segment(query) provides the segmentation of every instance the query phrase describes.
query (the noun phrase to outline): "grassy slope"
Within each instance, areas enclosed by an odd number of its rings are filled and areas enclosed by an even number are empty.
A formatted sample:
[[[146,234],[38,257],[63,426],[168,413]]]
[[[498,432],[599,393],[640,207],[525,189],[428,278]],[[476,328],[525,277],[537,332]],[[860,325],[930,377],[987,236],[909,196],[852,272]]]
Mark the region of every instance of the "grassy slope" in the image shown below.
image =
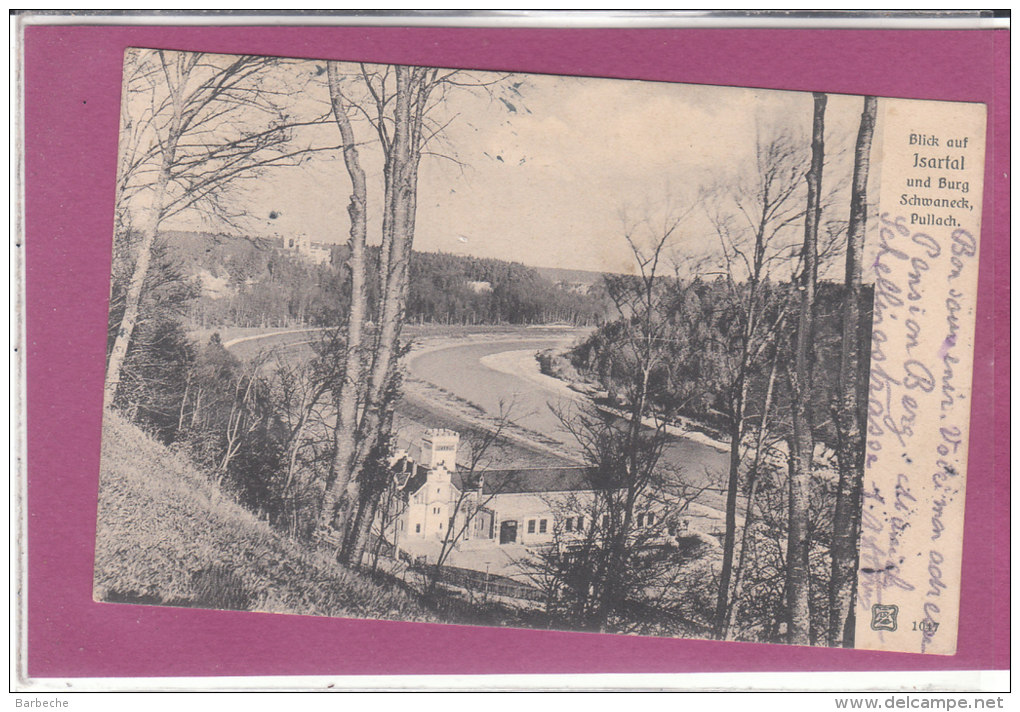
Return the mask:
[[[338,566],[324,553],[312,551],[282,536],[222,494],[181,455],[175,454],[117,415],[108,413],[104,425],[95,568],[94,595],[97,600],[171,604],[210,608],[234,608],[283,613],[428,621],[435,618],[401,591],[388,589]]]

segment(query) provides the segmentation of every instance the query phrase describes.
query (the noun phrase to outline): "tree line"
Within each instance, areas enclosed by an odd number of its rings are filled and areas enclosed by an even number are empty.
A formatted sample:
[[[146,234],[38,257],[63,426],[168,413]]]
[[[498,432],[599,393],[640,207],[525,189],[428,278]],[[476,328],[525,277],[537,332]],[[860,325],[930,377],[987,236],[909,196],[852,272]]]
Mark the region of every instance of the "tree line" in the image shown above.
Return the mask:
[[[198,289],[186,308],[187,324],[197,329],[240,327],[264,328],[336,325],[350,305],[350,283],[345,274],[349,247],[343,244],[333,247],[329,263],[317,264],[277,248],[276,240],[172,232],[160,238],[180,264],[181,275],[203,275],[222,282],[222,294]],[[410,265],[407,318],[410,322],[461,325],[542,324],[559,323],[581,326],[595,326],[609,313],[609,305],[599,282],[583,292],[561,287],[532,267],[497,259],[414,251]],[[380,249],[376,246],[366,246],[366,270],[375,275],[380,268]],[[373,309],[378,302],[377,278],[368,282],[366,300]]]
[[[120,409],[152,430],[167,443],[185,448],[225,487],[268,518],[312,540],[335,546],[339,561],[360,566],[385,480],[393,413],[400,387],[400,360],[409,346],[401,331],[408,318],[419,165],[423,156],[442,149],[445,95],[461,91],[520,94],[504,77],[430,68],[326,62],[326,66],[271,58],[139,50],[126,53],[105,406]],[[329,193],[347,197],[350,235],[329,266],[317,270],[264,251],[219,249],[237,292],[220,313],[194,310],[195,286],[174,258],[176,236],[164,229],[169,219],[184,214],[242,229],[244,184],[269,170],[299,165],[316,152],[331,154],[348,174]],[[208,344],[195,345],[186,338],[183,322],[188,315],[195,321],[270,324],[291,320],[330,324],[315,347],[317,357],[298,368],[261,359],[242,364],[227,353],[215,334]],[[530,321],[540,315],[522,310],[526,300],[516,279],[493,284],[504,306],[484,309],[484,318]],[[369,174],[382,194],[381,211],[368,220]],[[301,118],[290,111],[294,98],[326,109]],[[363,153],[380,162],[382,171],[366,171]],[[417,271],[423,281],[437,279],[433,272]]]
[[[138,50],[126,56],[124,105],[144,108],[123,116],[105,404],[124,411],[200,461],[219,483],[279,526],[333,549],[340,563],[361,567],[391,478],[388,468],[394,411],[401,388],[401,360],[409,345],[403,327],[412,320],[597,323],[601,301],[617,316],[575,353],[577,363],[613,393],[625,418],[565,417],[604,485],[594,488],[602,530],[586,555],[548,558],[548,569],[559,582],[571,580],[562,614],[587,629],[619,630],[636,617],[673,616],[694,621],[716,637],[846,645],[852,640],[864,419],[860,377],[867,364],[868,291],[861,285],[861,256],[867,217],[867,176],[876,102],[866,97],[858,132],[849,205],[825,181],[825,95],[815,94],[810,141],[788,131],[759,136],[756,159],[744,175],[699,199],[719,247],[713,264],[687,265],[701,280],[668,275],[667,257],[689,212],[624,228],[637,264],[635,277],[606,276],[601,290],[583,300],[520,265],[414,253],[418,178],[421,159],[442,149],[445,98],[456,91],[478,91],[519,101],[520,83],[458,70],[326,62],[325,66],[274,59]],[[347,199],[348,241],[322,269],[281,261],[231,266],[240,285],[232,311],[218,315],[188,311],[197,296],[163,236],[165,221],[188,210],[227,224],[241,220],[234,197],[245,180],[280,166],[297,165],[314,152],[331,152],[347,176],[329,189],[330,199]],[[671,487],[684,502],[693,497],[681,471],[670,471],[661,458],[669,427],[684,413],[709,422],[729,440],[725,522],[720,568],[697,580],[640,553],[638,503]],[[240,364],[215,337],[205,344],[191,344],[182,325],[185,318],[330,324],[315,346],[316,357],[299,368],[263,358]],[[297,95],[322,102],[324,111],[304,119],[289,114],[280,97]],[[843,254],[846,262],[842,286],[819,281],[820,263]],[[303,139],[308,126],[329,127],[331,139],[316,143]],[[369,216],[369,182],[383,196],[378,214]],[[835,457],[820,461],[817,443],[833,446]],[[365,170],[366,155],[378,161],[382,170]]]
[[[862,284],[862,255],[868,215],[867,188],[871,143],[877,111],[874,97],[865,97],[858,132],[849,202],[825,188],[825,94],[815,94],[809,141],[784,132],[760,135],[756,162],[744,179],[701,197],[720,249],[711,262],[670,264],[671,249],[692,209],[661,221],[646,219],[625,232],[639,270],[634,277],[606,277],[607,289],[619,315],[570,353],[575,367],[603,388],[624,417],[613,420],[590,414],[566,418],[596,471],[610,470],[615,485],[596,498],[591,514],[608,511],[609,530],[587,542],[594,550],[580,558],[554,553],[548,563],[561,584],[580,578],[584,585],[573,590],[584,626],[604,630],[653,611],[717,638],[852,646],[860,516],[872,289]],[[633,524],[644,497],[691,483],[691,473],[672,471],[661,458],[670,427],[684,416],[706,425],[728,445],[728,471],[722,474],[726,498],[720,560],[697,579],[674,568],[657,569],[658,557],[640,554],[641,529]],[[818,278],[825,260],[845,259],[844,281],[834,284]],[[679,278],[685,272],[703,276]]]
[[[535,269],[516,262],[439,253],[416,253],[411,269],[408,317],[411,321],[456,324],[538,324],[565,323],[574,326],[592,326],[601,322],[609,312],[609,305],[598,281],[585,292],[574,291],[558,285]]]
[[[663,341],[673,358],[656,366],[649,375],[653,391],[649,406],[664,410],[672,407],[678,417],[689,419],[692,426],[718,438],[727,438],[733,417],[731,393],[733,374],[739,369],[740,343],[746,330],[745,315],[738,305],[747,298],[748,285],[738,285],[737,302],[725,277],[670,281],[668,301],[662,307],[664,314]],[[606,322],[568,352],[569,361],[581,376],[605,389],[609,403],[619,405],[632,375],[622,336],[628,326],[620,320]],[[821,280],[816,287],[813,356],[820,365],[812,384],[813,402],[830,402],[838,392],[839,364],[841,354],[843,309],[848,294],[844,284]],[[745,378],[744,418],[756,422],[761,421],[770,379],[773,383],[770,405],[780,412],[789,412],[789,391],[775,388],[771,365],[792,357],[789,328],[774,336],[759,358],[748,361]],[[762,304],[760,318],[772,323],[783,322],[798,287],[791,283],[767,282],[759,286]],[[839,443],[835,420],[825,419],[814,425],[816,440],[834,453]],[[862,286],[863,320],[870,320],[871,285]],[[788,421],[775,421],[775,436],[787,436],[792,426]],[[858,380],[858,399],[863,398],[867,381]],[[868,350],[868,333],[863,334],[862,348]]]

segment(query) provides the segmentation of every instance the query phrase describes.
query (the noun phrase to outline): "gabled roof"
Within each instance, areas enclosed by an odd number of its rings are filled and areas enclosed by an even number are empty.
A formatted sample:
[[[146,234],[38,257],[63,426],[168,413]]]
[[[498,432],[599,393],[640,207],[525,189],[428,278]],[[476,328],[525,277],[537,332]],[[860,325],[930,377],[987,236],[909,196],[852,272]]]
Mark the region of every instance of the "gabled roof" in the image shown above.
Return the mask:
[[[395,477],[398,488],[406,494],[413,494],[419,490],[426,482],[429,469],[410,460],[405,458],[397,462],[395,466]]]
[[[477,489],[479,477],[484,480],[482,495],[593,491],[596,487],[597,472],[594,468],[580,467],[556,467],[552,468],[530,468],[487,470],[474,474],[458,471],[451,473],[451,484],[462,492]],[[415,494],[426,484],[430,469],[407,458],[397,462],[397,486],[408,496]]]
[[[559,467],[557,468],[536,468],[493,470],[486,470],[480,474],[484,477],[483,495],[554,492],[570,492],[594,490],[594,470],[586,467]],[[455,473],[456,479],[455,484],[459,487],[463,487],[463,473]]]

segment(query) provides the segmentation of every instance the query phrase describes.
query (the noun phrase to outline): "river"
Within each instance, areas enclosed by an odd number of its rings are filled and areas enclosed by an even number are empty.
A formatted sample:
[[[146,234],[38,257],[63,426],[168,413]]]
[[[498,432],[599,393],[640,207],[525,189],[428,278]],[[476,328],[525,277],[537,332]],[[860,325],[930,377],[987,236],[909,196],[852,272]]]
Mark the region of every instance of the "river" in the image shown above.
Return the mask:
[[[569,460],[584,461],[574,437],[568,432],[557,412],[568,415],[587,400],[586,396],[569,389],[563,382],[541,374],[534,354],[543,349],[567,347],[585,332],[580,330],[551,330],[519,328],[483,333],[475,332],[446,338],[430,333],[407,358],[409,394],[398,409],[397,425],[404,440],[415,438],[426,426],[456,428],[479,424],[470,414],[482,412],[491,419],[498,418],[501,411],[508,411],[510,419],[526,431],[536,434],[536,447],[527,447],[520,439],[507,455],[510,461],[503,466],[565,465]],[[728,464],[727,452],[701,438],[670,436],[662,458],[663,467],[675,468],[693,487],[708,487],[697,500],[701,504],[718,509],[724,508],[724,479]],[[302,359],[311,356],[310,342],[315,338],[315,332],[302,331],[228,342],[233,352],[244,358],[267,346],[281,350],[290,359]],[[415,387],[415,383],[426,384],[427,391]],[[539,440],[555,446],[543,448]]]
[[[569,345],[573,338],[549,336],[458,344],[428,350],[409,358],[409,374],[475,405],[494,417],[498,416],[501,406],[510,408],[510,416],[517,424],[557,441],[580,461],[582,457],[575,438],[565,427],[557,412],[568,415],[587,400],[586,396],[568,389],[562,382],[541,374],[534,354],[541,350]],[[701,504],[716,508],[723,508],[725,477],[728,466],[728,454],[718,447],[699,440],[681,436],[670,436],[663,454],[662,466],[677,469],[681,477],[695,487],[710,487],[697,499]]]

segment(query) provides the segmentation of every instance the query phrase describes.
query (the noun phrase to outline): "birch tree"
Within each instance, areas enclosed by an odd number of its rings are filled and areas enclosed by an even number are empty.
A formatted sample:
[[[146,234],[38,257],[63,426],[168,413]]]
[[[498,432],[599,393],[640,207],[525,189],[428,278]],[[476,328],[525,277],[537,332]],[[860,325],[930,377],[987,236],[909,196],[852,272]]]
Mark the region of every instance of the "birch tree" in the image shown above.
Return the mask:
[[[335,393],[337,420],[334,430],[334,454],[321,508],[320,520],[315,533],[319,537],[327,532],[333,522],[342,495],[346,493],[351,479],[349,468],[353,465],[357,440],[357,412],[363,372],[362,334],[367,318],[366,290],[367,185],[350,118],[351,102],[345,97],[338,62],[329,62],[327,66],[329,88],[332,110],[342,139],[344,163],[352,185],[348,211],[350,220],[348,269],[351,276],[351,293],[345,333],[343,368]]]
[[[864,462],[864,440],[861,424],[863,416],[858,397],[861,355],[862,256],[866,231],[867,207],[867,188],[871,147],[877,112],[877,98],[865,96],[855,151],[846,257],[845,284],[846,290],[843,314],[843,328],[838,395],[834,407],[838,439],[839,484],[837,489],[832,539],[832,565],[829,592],[829,620],[828,644],[832,646],[850,645],[853,641],[853,617],[860,515],[861,480]]]
[[[815,445],[811,409],[812,362],[811,353],[814,322],[814,307],[818,265],[818,230],[821,217],[821,194],[824,157],[824,121],[827,98],[825,94],[814,93],[811,164],[807,174],[807,207],[804,224],[804,239],[801,254],[801,269],[799,283],[799,310],[793,367],[788,374],[791,386],[793,432],[790,441],[790,462],[787,564],[787,594],[789,619],[788,636],[790,644],[811,644],[810,625],[810,591],[808,514],[810,479]]]
[[[342,560],[359,565],[365,542],[354,525],[360,507],[375,508],[372,498],[362,498],[363,471],[370,455],[387,437],[387,403],[402,350],[401,333],[406,309],[410,262],[415,229],[419,167],[423,156],[429,154],[450,120],[440,117],[447,93],[462,87],[488,87],[500,80],[477,80],[458,70],[398,66],[352,65],[330,62],[326,67],[332,113],[341,135],[345,165],[353,187],[348,211],[351,215],[349,268],[352,294],[343,349],[344,372],[335,389],[337,412],[334,459],[326,485],[316,535],[321,538],[334,528],[343,534]],[[356,118],[368,124],[383,161],[383,190],[378,277],[379,300],[370,334],[368,327],[366,241],[368,233],[367,212],[367,182],[352,121]]]
[[[265,167],[293,162],[302,152],[288,150],[290,121],[278,104],[277,94],[267,78],[267,70],[279,61],[270,57],[226,56],[156,50],[129,50],[126,57],[116,219],[120,240],[136,239],[131,274],[125,294],[125,305],[108,358],[103,406],[113,405],[125,359],[138,320],[143,288],[152,265],[153,251],[161,226],[170,218],[189,211],[201,211],[208,218],[229,223],[240,215],[225,198],[231,184]]]
[[[773,137],[760,139],[756,149],[756,165],[750,177],[718,196],[710,217],[719,240],[724,263],[722,275],[728,284],[730,305],[740,324],[734,343],[727,351],[727,365],[719,386],[726,394],[729,431],[729,451],[723,556],[715,617],[715,636],[725,638],[730,620],[731,586],[736,545],[737,513],[744,439],[747,429],[749,379],[784,319],[786,313],[781,309],[777,317],[769,304],[770,290],[765,288],[776,265],[790,262],[789,232],[804,216],[801,200],[801,175],[803,168],[803,154],[790,132],[778,132]],[[759,418],[759,428],[765,427],[766,411]]]

